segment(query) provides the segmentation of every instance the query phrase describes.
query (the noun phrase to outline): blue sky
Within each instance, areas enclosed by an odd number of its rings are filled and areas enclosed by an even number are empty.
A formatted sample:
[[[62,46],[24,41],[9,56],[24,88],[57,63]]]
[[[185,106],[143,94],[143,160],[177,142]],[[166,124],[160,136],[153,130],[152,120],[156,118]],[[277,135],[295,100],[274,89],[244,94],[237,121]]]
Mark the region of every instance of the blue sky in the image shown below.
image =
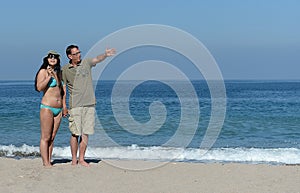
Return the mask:
[[[79,45],[84,55],[98,41],[109,34],[126,27],[143,24],[160,24],[172,26],[188,32],[202,42],[215,58],[225,79],[299,79],[300,65],[300,1],[296,0],[193,0],[186,1],[172,0],[154,0],[148,1],[144,0],[110,1],[60,1],[56,0],[48,1],[21,1],[12,0],[2,2],[0,8],[0,19],[1,23],[0,38],[1,67],[0,80],[32,80],[37,70],[41,64],[42,58],[48,50],[54,49],[62,54],[62,64],[66,63],[65,49],[67,45],[74,43]]]

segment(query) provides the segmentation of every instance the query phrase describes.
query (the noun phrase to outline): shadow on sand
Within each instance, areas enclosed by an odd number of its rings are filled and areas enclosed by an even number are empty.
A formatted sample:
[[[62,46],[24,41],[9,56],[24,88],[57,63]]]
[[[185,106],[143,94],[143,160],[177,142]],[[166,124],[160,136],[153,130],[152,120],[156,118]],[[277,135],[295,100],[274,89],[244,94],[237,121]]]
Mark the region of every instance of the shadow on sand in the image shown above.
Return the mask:
[[[62,159],[57,158],[59,159],[54,159],[51,163],[54,165],[60,164],[71,163],[71,159],[67,159],[61,158]],[[100,162],[102,160],[100,159],[86,159],[84,160],[88,163],[96,163],[96,164]]]

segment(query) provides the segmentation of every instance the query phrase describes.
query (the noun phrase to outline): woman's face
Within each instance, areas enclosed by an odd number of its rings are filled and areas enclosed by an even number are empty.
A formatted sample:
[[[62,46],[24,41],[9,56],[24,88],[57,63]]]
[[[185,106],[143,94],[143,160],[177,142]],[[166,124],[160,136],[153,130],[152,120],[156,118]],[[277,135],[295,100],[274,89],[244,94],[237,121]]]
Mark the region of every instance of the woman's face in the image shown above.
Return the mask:
[[[48,62],[51,66],[55,66],[57,63],[59,55],[58,57],[58,55],[50,54],[48,56]]]

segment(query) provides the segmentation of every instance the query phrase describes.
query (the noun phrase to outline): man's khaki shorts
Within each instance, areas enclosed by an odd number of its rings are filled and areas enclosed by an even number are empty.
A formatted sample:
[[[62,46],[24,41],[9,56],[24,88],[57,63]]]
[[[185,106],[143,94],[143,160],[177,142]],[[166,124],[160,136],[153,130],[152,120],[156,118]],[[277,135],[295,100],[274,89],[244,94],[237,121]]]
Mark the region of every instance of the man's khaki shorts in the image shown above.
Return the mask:
[[[91,106],[87,107],[76,107],[69,110],[69,115],[70,113],[69,120],[69,126],[70,132],[74,135],[78,136],[84,134],[90,135],[94,133],[95,121],[95,108],[94,106]]]

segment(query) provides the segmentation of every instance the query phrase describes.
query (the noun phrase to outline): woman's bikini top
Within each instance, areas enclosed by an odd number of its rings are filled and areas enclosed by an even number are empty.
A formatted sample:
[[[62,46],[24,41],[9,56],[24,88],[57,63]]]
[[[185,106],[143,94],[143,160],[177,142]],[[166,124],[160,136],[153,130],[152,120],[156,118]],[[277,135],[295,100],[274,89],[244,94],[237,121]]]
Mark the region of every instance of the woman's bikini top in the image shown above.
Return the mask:
[[[55,78],[51,77],[48,83],[48,86],[51,87],[56,87],[57,86],[57,82]],[[62,84],[63,86],[63,82],[62,80]]]

